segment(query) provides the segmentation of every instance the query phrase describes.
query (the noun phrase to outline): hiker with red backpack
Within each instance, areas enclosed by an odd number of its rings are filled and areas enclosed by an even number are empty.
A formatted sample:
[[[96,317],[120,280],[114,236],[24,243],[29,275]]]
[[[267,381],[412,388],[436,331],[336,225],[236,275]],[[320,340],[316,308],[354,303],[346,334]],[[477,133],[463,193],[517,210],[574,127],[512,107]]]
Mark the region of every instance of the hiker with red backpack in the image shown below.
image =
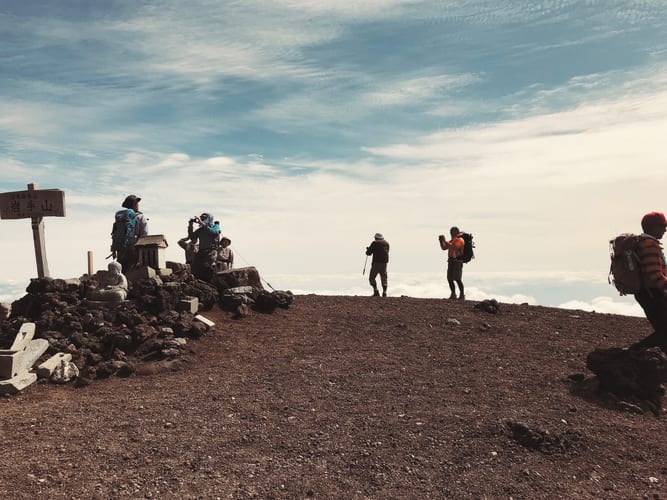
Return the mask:
[[[630,349],[640,349],[657,346],[667,353],[667,264],[661,241],[667,228],[667,220],[662,212],[649,212],[642,218],[641,223],[643,234],[638,237],[635,249],[641,274],[641,287],[634,295],[655,331],[644,339],[632,345]]]
[[[450,240],[446,240],[445,235],[439,235],[438,237],[441,249],[448,252],[447,267],[447,280],[451,293],[449,299],[457,299],[455,285],[457,283],[459,290],[458,300],[465,300],[464,286],[462,280],[462,274],[463,264],[471,259],[472,255],[468,256],[464,255],[465,251],[466,243],[463,236],[469,236],[465,233],[462,233],[457,226],[450,227]],[[470,252],[472,252],[472,238],[470,234]]]

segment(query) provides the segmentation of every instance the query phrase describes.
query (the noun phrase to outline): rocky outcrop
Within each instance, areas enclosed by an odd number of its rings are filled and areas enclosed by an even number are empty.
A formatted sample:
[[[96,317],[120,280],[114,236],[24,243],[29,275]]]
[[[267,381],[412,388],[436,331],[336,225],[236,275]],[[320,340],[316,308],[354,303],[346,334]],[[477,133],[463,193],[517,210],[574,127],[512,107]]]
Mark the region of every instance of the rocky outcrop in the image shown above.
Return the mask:
[[[586,364],[589,370],[596,374],[601,391],[611,394],[618,398],[633,402],[646,402],[651,410],[655,412],[661,408],[661,399],[664,394],[663,383],[667,382],[667,356],[660,348],[654,347],[649,349],[637,350],[623,349],[619,348],[597,349],[587,355]]]
[[[235,269],[219,272],[210,283],[195,278],[188,265],[168,262],[166,268],[157,272],[150,268],[136,268],[129,285],[127,300],[105,301],[89,300],[90,292],[106,285],[107,271],[101,271],[93,275],[69,280],[46,278],[32,279],[26,290],[27,294],[13,303],[0,318],[0,348],[10,345],[21,325],[27,321],[35,324],[37,335],[46,346],[44,357],[63,355],[64,362],[49,366],[48,376],[56,383],[62,383],[77,377],[77,385],[86,385],[93,379],[114,376],[128,376],[135,372],[138,363],[178,358],[184,352],[187,339],[198,339],[215,325],[199,314],[216,306],[234,312],[234,319],[249,316],[251,309],[271,312],[278,307],[288,308],[293,299],[291,292],[276,291],[268,292],[263,289],[258,271],[253,267]]]
[[[8,345],[22,323],[34,321],[39,337],[49,344],[45,356],[52,356],[58,353],[68,353],[83,377],[90,379],[129,375],[134,372],[136,364],[146,359],[162,359],[179,356],[183,352],[186,338],[199,338],[209,327],[196,320],[192,311],[178,311],[181,301],[196,297],[202,309],[209,309],[219,302],[217,290],[209,284],[195,279],[189,272],[185,271],[166,277],[155,276],[138,281],[130,290],[127,301],[99,302],[86,300],[87,291],[99,285],[94,278],[86,276],[76,280],[64,280],[47,278],[33,279],[27,288],[27,294],[13,303],[11,316],[0,324],[0,345]],[[75,371],[71,366],[63,366],[58,381],[68,380]]]

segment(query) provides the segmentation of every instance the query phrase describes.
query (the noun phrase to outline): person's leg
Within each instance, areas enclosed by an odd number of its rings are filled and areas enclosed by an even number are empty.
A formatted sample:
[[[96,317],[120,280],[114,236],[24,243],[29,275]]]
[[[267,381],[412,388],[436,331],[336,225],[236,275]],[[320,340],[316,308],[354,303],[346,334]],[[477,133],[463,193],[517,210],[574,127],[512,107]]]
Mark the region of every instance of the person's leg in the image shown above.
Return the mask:
[[[464,300],[465,298],[464,287],[462,281],[462,273],[463,263],[459,261],[452,261],[451,264],[452,271],[451,276],[452,281],[458,285],[459,291],[459,300]]]
[[[382,267],[380,271],[381,284],[382,284],[383,291],[382,296],[385,297],[387,296],[388,279],[387,268],[387,264],[385,263]]]
[[[454,267],[455,261],[448,261],[447,272],[447,280],[450,290],[450,295],[449,299],[456,299],[455,286],[454,277],[453,279],[454,271]]]
[[[373,296],[379,296],[379,292],[377,288],[376,278],[379,272],[379,269],[376,263],[372,263],[369,275],[369,282],[373,289]]]
[[[454,260],[449,263],[448,269],[448,273],[449,287],[452,291],[452,295],[449,299],[456,299],[456,294],[454,284],[457,284],[459,287],[459,300],[465,300],[465,292],[463,288],[463,281],[461,280],[461,276],[463,273],[463,263],[456,260]]]
[[[465,296],[464,287],[462,280],[457,280],[456,283],[458,284],[459,290],[459,300],[465,300]]]
[[[641,349],[656,346],[660,347],[667,353],[667,298],[661,294],[660,290],[643,290],[634,296],[637,301],[643,309],[647,319],[655,331],[640,341],[632,344],[631,349]]]

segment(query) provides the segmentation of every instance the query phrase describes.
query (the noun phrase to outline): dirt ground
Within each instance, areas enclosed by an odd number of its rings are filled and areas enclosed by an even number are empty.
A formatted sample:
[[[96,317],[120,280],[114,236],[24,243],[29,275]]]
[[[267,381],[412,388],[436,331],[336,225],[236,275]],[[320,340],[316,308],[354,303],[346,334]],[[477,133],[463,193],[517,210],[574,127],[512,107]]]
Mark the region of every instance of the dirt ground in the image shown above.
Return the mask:
[[[214,498],[667,498],[667,446],[665,417],[627,411],[572,382],[570,374],[593,375],[585,369],[586,355],[596,347],[624,346],[650,333],[645,319],[502,303],[501,315],[474,310],[472,302],[409,298],[333,297],[309,295],[295,297],[292,307],[236,320],[217,308],[205,314],[217,327],[199,340],[188,340],[189,352],[182,363],[144,365],[137,376],[99,380],[84,388],[38,383],[16,395],[0,398],[3,445],[0,460],[0,497],[17,499]]]

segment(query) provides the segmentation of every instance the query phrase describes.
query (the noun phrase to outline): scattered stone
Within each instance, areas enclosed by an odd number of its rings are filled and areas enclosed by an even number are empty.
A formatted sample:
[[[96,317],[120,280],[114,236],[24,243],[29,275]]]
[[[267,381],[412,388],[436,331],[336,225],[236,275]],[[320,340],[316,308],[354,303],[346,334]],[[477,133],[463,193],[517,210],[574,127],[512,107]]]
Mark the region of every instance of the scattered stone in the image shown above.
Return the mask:
[[[194,318],[199,321],[205,324],[209,328],[214,326],[215,324],[214,322],[208,319],[201,315],[197,314]]]
[[[69,382],[75,379],[79,376],[79,370],[77,366],[72,362],[68,360],[63,359],[60,363],[54,370],[50,377],[50,382],[57,384],[64,384]]]
[[[0,394],[15,394],[32,384],[37,380],[37,375],[32,372],[24,371],[9,379],[4,380],[0,380]]]
[[[291,291],[276,291],[270,292],[263,290],[258,295],[255,300],[255,307],[258,311],[266,313],[272,313],[277,307],[287,308],[293,303],[293,296]]]
[[[7,383],[7,391],[12,393],[13,389],[22,386],[19,390],[26,386],[24,384],[27,380],[33,378],[27,376],[33,365],[46,351],[49,347],[49,342],[44,339],[33,339],[35,332],[35,323],[23,323],[10,348],[6,350],[0,350],[0,379],[11,381]]]
[[[236,268],[217,272],[212,279],[212,283],[220,293],[225,290],[241,287],[250,286],[253,290],[253,294],[258,293],[264,289],[261,283],[260,275],[255,267]]]
[[[240,304],[242,305],[237,306],[235,313],[233,317],[235,319],[239,319],[244,318],[250,315],[250,310],[249,306],[245,304]]]
[[[71,353],[64,353],[60,352],[53,355],[47,360],[39,365],[36,371],[37,376],[40,378],[47,378],[51,376],[56,368],[60,366],[62,362],[67,362],[71,361],[72,357]]]
[[[523,446],[527,448],[546,453],[563,452],[573,447],[575,442],[580,438],[575,433],[570,436],[563,434],[555,434],[535,426],[530,426],[521,422],[506,421],[506,427],[510,433],[510,437]]]
[[[461,324],[461,323],[458,319],[452,318],[448,318],[446,321],[447,324],[460,326]]]
[[[187,297],[180,300],[178,306],[178,311],[186,311],[192,314],[197,314],[199,307],[199,302],[197,297]]]
[[[201,322],[194,322],[189,333],[189,338],[197,339],[204,335],[208,330],[208,326]]]
[[[640,415],[645,413],[644,408],[643,410],[640,406],[623,401],[619,401],[621,402],[618,402],[618,406],[620,409],[629,413],[640,414]]]
[[[486,299],[474,305],[473,309],[494,314],[500,313],[500,305],[496,299]]]

